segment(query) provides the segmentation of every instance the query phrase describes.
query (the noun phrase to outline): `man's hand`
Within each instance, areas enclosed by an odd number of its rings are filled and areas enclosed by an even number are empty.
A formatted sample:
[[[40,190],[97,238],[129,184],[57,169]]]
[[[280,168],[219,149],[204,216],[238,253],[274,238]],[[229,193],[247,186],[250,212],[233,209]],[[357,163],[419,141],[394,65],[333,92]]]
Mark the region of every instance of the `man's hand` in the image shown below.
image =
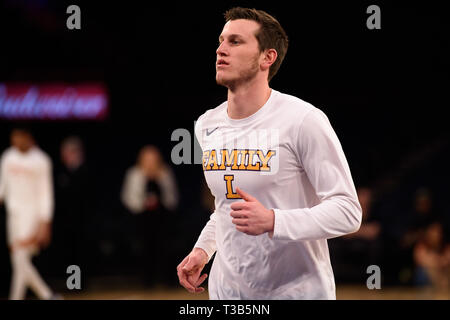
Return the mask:
[[[51,226],[52,226],[51,222],[41,222],[37,232],[36,235],[35,240],[37,245],[42,248],[47,248],[51,241]]]
[[[236,229],[249,235],[259,235],[269,231],[269,237],[272,237],[274,228],[274,211],[266,208],[255,198],[239,188],[236,188],[236,192],[240,195],[244,202],[236,202],[230,205],[232,210],[230,214],[233,218],[232,223],[236,225]]]
[[[201,272],[208,261],[208,256],[206,252],[202,249],[198,248],[194,248],[190,254],[177,266],[177,272],[180,284],[187,289],[190,293],[201,293],[205,290],[203,287],[199,287],[204,281],[207,277],[207,273],[200,276]]]

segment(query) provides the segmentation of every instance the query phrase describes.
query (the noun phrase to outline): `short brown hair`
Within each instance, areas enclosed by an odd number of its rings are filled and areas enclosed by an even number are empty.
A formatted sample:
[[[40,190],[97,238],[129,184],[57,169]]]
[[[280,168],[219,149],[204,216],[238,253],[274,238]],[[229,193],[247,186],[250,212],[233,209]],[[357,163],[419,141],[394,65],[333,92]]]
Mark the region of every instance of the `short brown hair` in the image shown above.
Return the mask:
[[[261,10],[238,7],[235,7],[225,12],[224,16],[226,22],[233,20],[244,19],[255,21],[260,24],[260,29],[255,35],[256,38],[259,44],[259,48],[261,52],[268,49],[275,49],[277,53],[277,60],[270,66],[268,78],[269,82],[279,69],[288,49],[288,38],[284,30],[276,19],[267,13]]]

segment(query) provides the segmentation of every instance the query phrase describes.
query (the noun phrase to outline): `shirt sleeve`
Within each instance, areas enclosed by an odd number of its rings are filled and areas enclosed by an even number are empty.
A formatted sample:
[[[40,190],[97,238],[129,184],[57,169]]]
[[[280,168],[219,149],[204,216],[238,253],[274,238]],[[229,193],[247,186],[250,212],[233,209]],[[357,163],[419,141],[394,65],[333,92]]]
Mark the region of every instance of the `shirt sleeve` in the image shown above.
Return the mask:
[[[123,204],[134,214],[138,214],[143,212],[145,208],[145,183],[135,168],[131,168],[126,172],[123,185],[121,192],[121,199]]]
[[[208,262],[217,250],[216,239],[216,215],[215,210],[210,216],[209,220],[203,229],[194,247],[195,248],[200,248],[204,250],[208,255]],[[195,136],[202,150],[203,149],[202,142],[202,117],[200,117],[195,125]]]
[[[53,188],[52,169],[52,164],[50,159],[46,158],[45,159],[42,164],[42,167],[38,176],[38,186],[37,190],[38,194],[38,213],[42,221],[50,222],[53,218],[54,200]]]
[[[295,151],[300,162],[319,200],[319,204],[312,207],[287,210],[274,209],[275,217],[273,239],[284,240],[312,240],[332,238],[355,232],[360,228],[362,213],[348,164],[340,143],[326,116],[322,111],[316,109],[309,112],[305,117],[299,128]]]
[[[208,261],[209,261],[217,249],[215,237],[216,231],[216,214],[214,211],[211,215],[209,220],[203,229],[194,247],[195,248],[201,248],[207,253],[208,257]]]

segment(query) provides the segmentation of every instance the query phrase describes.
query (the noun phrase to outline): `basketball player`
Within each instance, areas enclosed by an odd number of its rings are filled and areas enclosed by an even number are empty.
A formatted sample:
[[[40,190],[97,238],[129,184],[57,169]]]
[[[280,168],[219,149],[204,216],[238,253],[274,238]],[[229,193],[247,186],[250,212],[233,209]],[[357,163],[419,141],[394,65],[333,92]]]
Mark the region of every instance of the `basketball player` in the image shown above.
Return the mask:
[[[13,300],[21,300],[25,298],[27,286],[30,286],[39,299],[60,299],[61,297],[53,294],[51,290],[43,280],[32,263],[32,256],[38,253],[39,249],[49,246],[51,235],[51,223],[53,211],[53,193],[50,158],[34,144],[34,140],[30,132],[25,129],[14,129],[11,135],[11,142],[12,146],[3,153],[0,164],[0,202],[5,201],[7,216],[7,232],[12,268],[12,278],[9,298]]]
[[[179,282],[190,292],[199,293],[205,290],[200,286],[207,276],[201,271],[215,253],[208,285],[210,299],[335,299],[335,283],[328,250],[327,239],[354,232],[359,229],[362,214],[349,168],[339,141],[324,113],[305,101],[269,88],[269,82],[279,69],[288,48],[288,38],[277,20],[265,12],[253,9],[233,8],[225,13],[226,22],[219,38],[216,66],[216,82],[228,88],[228,97],[226,102],[200,116],[196,124],[196,135],[203,152],[203,167],[207,183],[215,199],[215,210],[200,235],[192,251],[177,267]],[[265,139],[270,135],[275,139]]]

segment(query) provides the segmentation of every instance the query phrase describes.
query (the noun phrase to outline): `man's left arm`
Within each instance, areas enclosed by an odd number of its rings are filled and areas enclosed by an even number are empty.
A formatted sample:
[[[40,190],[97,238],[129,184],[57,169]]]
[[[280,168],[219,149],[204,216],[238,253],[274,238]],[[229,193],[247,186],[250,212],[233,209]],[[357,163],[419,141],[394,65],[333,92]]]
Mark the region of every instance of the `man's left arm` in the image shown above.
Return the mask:
[[[355,232],[359,229],[362,217],[362,212],[348,164],[340,143],[328,119],[322,111],[316,109],[309,112],[300,126],[298,134],[296,153],[320,202],[319,204],[310,208],[303,208],[288,210],[274,209],[274,222],[273,239],[286,240],[311,240],[332,238]]]

